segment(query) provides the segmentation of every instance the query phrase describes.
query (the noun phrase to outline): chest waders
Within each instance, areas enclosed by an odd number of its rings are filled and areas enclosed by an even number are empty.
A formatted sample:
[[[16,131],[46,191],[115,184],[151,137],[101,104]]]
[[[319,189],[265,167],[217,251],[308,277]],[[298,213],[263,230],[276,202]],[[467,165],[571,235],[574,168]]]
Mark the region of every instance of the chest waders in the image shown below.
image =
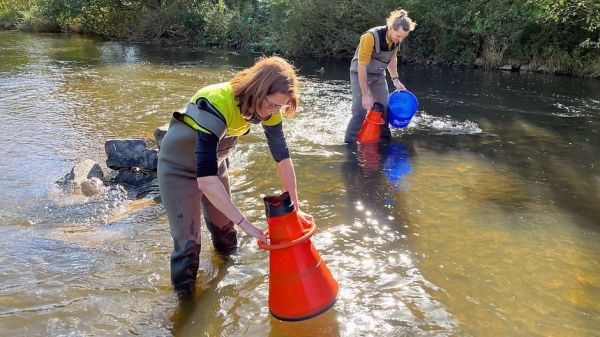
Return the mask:
[[[226,137],[227,128],[218,111],[209,112],[198,108],[197,104],[189,103],[184,113],[174,113],[168,130],[164,138],[159,152],[158,167],[158,177],[161,199],[167,213],[174,247],[171,257],[171,280],[176,289],[183,291],[193,289],[199,265],[199,254],[201,247],[201,212],[209,230],[215,250],[224,253],[232,253],[237,247],[237,239],[234,224],[211,204],[199,189],[197,184],[195,151],[197,127],[200,126],[217,136],[219,140],[217,152],[218,162],[218,177],[231,197],[226,157],[237,142],[237,137]],[[210,105],[203,104],[202,108],[211,109]]]
[[[387,112],[388,98],[389,94],[385,71],[397,48],[396,44],[390,48],[387,44],[386,38],[387,30],[386,26],[371,28],[368,32],[374,36],[374,46],[371,57],[370,63],[366,65],[367,75],[367,84],[374,102],[380,103],[384,105],[384,111],[382,115],[385,121],[381,128],[381,137],[386,138],[390,138],[390,133],[387,116]],[[350,72],[350,76],[352,95],[352,116],[347,127],[344,141],[347,143],[354,143],[357,139],[357,134],[363,122],[367,112],[362,106],[362,93],[359,82],[358,75],[358,59],[359,47],[357,47],[353,58],[351,62]]]

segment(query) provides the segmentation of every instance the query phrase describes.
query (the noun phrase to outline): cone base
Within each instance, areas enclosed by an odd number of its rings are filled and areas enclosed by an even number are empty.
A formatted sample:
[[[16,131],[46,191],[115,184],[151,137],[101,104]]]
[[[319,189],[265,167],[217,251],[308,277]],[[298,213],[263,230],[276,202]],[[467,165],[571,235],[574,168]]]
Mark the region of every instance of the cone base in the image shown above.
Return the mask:
[[[328,310],[336,303],[337,299],[337,293],[336,296],[331,303],[327,305],[322,309],[321,309],[314,313],[309,314],[305,316],[297,317],[285,317],[278,315],[271,310],[270,311],[271,315],[276,318],[282,321],[289,321],[289,322],[306,320],[320,315]]]

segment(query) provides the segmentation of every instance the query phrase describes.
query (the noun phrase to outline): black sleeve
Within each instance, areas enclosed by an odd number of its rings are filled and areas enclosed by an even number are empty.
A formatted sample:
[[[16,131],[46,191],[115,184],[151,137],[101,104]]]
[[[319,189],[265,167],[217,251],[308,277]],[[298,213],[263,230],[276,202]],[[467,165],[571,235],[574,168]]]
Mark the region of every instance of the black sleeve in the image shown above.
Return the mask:
[[[282,123],[273,126],[269,126],[263,125],[264,132],[266,136],[268,145],[274,160],[278,162],[285,159],[290,158],[289,150],[287,145],[283,131]]]
[[[218,169],[217,150],[219,139],[214,135],[197,130],[195,149],[196,161],[196,177],[215,176],[218,174]]]

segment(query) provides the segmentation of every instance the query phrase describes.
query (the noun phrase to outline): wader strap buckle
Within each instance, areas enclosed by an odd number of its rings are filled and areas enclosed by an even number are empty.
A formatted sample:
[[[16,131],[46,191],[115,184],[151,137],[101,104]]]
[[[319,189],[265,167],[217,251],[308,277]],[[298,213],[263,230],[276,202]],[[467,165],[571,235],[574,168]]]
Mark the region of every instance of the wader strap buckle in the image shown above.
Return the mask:
[[[219,140],[223,138],[226,134],[227,128],[225,124],[221,119],[206,111],[199,109],[195,104],[190,102],[187,105],[184,113],[176,112],[173,113],[173,117],[185,123],[183,116],[184,114],[189,117],[199,126],[207,130],[213,134],[218,137]],[[193,127],[192,125],[189,126]]]

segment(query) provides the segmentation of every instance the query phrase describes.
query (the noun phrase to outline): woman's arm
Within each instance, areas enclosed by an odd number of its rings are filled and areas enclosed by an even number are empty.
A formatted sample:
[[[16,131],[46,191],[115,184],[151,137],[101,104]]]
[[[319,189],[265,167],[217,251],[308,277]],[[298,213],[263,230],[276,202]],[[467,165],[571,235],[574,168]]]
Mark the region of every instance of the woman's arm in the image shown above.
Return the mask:
[[[312,222],[314,217],[300,210],[299,205],[297,190],[296,177],[294,166],[291,158],[288,158],[277,162],[277,171],[285,190],[289,192],[291,199],[295,206],[295,209],[300,216],[304,220],[308,222]]]
[[[263,125],[269,148],[275,161],[278,174],[285,190],[290,193],[290,196],[296,210],[301,217],[306,222],[312,222],[313,217],[303,212],[299,208],[299,204],[297,190],[295,169],[292,161],[290,157],[288,146],[284,136],[282,124],[280,123],[273,126]]]
[[[366,65],[359,64],[357,68],[359,84],[361,91],[362,95],[362,99],[361,103],[362,107],[366,110],[370,110],[373,105],[373,99],[369,90],[367,79],[367,74]]]
[[[287,190],[297,210],[299,206],[298,200],[296,179],[295,170],[291,158],[287,158],[276,163],[276,165],[278,174],[282,183],[286,192]]]
[[[405,86],[401,83],[398,77],[397,62],[397,56],[398,55],[394,54],[389,63],[387,69],[389,73],[392,80],[392,82],[397,91],[399,91],[406,90]]]
[[[252,225],[245,217],[242,213],[233,203],[225,188],[217,176],[205,176],[203,177],[198,177],[197,180],[198,187],[212,204],[223,214],[232,221],[239,226],[248,234],[266,243],[267,243],[267,239],[262,230]]]
[[[198,130],[196,140],[196,180],[199,189],[214,206],[224,215],[235,224],[241,227],[248,234],[266,243],[268,240],[262,231],[250,223],[241,212],[233,203],[225,188],[218,177],[217,149],[219,141],[217,137],[211,134]]]

